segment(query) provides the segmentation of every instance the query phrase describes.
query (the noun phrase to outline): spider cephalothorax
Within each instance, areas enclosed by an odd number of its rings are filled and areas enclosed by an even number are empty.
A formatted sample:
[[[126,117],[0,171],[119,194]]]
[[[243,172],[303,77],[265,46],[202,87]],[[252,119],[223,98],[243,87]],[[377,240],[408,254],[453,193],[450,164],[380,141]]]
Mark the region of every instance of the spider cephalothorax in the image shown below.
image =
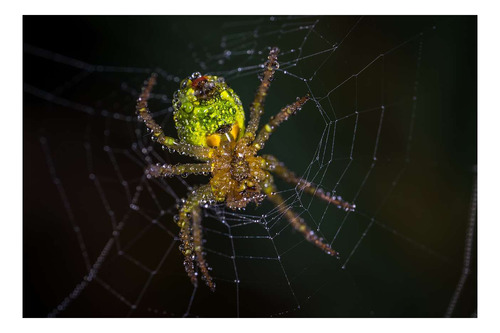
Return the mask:
[[[256,151],[253,147],[246,145],[245,140],[240,140],[236,142],[225,139],[221,141],[221,145],[215,149],[211,160],[212,178],[210,181],[210,186],[217,201],[225,201],[228,207],[232,209],[240,209],[245,207],[251,201],[259,204],[264,198],[263,188],[269,187],[272,180],[271,175],[263,168],[266,163],[262,157],[256,156]]]
[[[277,58],[278,48],[271,48],[254,101],[250,107],[250,119],[246,127],[244,111],[240,99],[226,83],[223,78],[195,73],[181,82],[180,89],[173,95],[174,119],[180,141],[165,135],[159,125],[154,121],[147,107],[147,100],[156,81],[155,73],[146,83],[137,103],[137,113],[151,131],[154,139],[170,150],[194,157],[203,163],[170,165],[151,165],[145,170],[148,178],[178,175],[197,174],[212,175],[209,183],[194,189],[183,202],[175,219],[180,229],[180,249],[184,256],[184,267],[193,284],[197,285],[198,271],[209,287],[214,291],[216,285],[210,274],[203,249],[200,205],[219,202],[231,209],[243,209],[251,202],[258,204],[266,198],[273,202],[289,223],[307,239],[328,254],[338,257],[338,253],[311,229],[307,225],[304,220],[286,206],[282,197],[277,193],[271,173],[296,186],[302,191],[308,193],[348,211],[354,210],[355,206],[333,195],[328,194],[310,182],[298,177],[272,155],[257,155],[275,129],[303,106],[310,97],[297,98],[295,102],[285,107],[257,132],[265,98],[271,81],[278,66]]]

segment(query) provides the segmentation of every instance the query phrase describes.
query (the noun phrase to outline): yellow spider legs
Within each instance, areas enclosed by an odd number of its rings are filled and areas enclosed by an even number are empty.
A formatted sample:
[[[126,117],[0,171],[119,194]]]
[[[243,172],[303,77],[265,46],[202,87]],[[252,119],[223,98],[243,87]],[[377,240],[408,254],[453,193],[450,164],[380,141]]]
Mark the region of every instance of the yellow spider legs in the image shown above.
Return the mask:
[[[304,219],[297,215],[285,202],[283,198],[280,194],[276,192],[276,188],[272,183],[267,187],[263,189],[268,196],[267,197],[276,207],[279,211],[289,222],[293,228],[299,232],[309,241],[329,255],[339,257],[339,253],[330,247],[330,245],[324,242],[322,238],[317,235],[313,230],[311,230],[305,222]]]
[[[211,171],[211,165],[208,163],[187,163],[185,164],[179,164],[175,165],[163,164],[150,165],[145,171],[148,179],[154,177],[170,177],[176,175],[186,176],[190,174],[197,174],[208,175]]]
[[[176,218],[178,226],[181,228],[179,236],[182,243],[179,248],[184,256],[184,264],[187,274],[194,286],[197,286],[197,277],[198,273],[195,268],[196,264],[203,279],[208,287],[213,291],[215,290],[215,284],[209,273],[209,269],[205,260],[203,250],[203,241],[201,225],[201,211],[200,204],[213,200],[213,197],[210,185],[206,184],[191,192],[180,208],[179,214]]]
[[[249,138],[251,140],[255,139],[255,135],[259,125],[260,118],[263,113],[264,109],[264,102],[271,82],[273,78],[275,72],[278,67],[279,69],[279,63],[277,62],[277,58],[279,51],[278,47],[273,47],[270,51],[268,59],[264,65],[264,70],[261,76],[261,82],[258,88],[253,102],[250,107],[250,116],[245,133],[245,137]]]
[[[258,150],[262,149],[265,143],[269,138],[270,136],[280,124],[288,119],[292,115],[299,111],[309,98],[307,94],[306,96],[297,99],[297,101],[281,109],[281,111],[275,116],[271,117],[269,122],[262,127],[252,145]]]
[[[210,291],[215,291],[215,283],[212,278],[209,272],[210,269],[204,257],[203,246],[203,237],[201,223],[202,218],[201,214],[201,210],[198,205],[193,211],[192,216],[193,225],[192,226],[193,239],[194,249],[196,257],[196,262],[200,272],[201,272],[201,277],[205,282],[207,286],[212,290]]]
[[[310,182],[296,176],[295,173],[286,168],[283,163],[277,160],[277,158],[271,155],[264,155],[262,156],[267,162],[265,169],[272,172],[285,181],[289,183],[297,186],[299,190],[304,191],[310,195],[315,196],[322,200],[332,204],[339,208],[349,211],[355,211],[356,205],[343,200],[340,196],[330,195],[326,193],[323,189],[316,186]]]
[[[148,108],[148,101],[153,87],[156,83],[156,78],[157,76],[154,72],[146,82],[139,97],[136,107],[136,111],[138,115],[144,122],[147,127],[152,133],[152,137],[164,147],[182,154],[185,154],[191,156],[200,160],[204,160],[208,159],[211,153],[211,148],[189,144],[165,135],[159,124],[154,120]]]
[[[331,196],[310,182],[298,177],[275,158],[269,155],[262,157],[256,155],[278,126],[299,110],[308,100],[309,96],[300,97],[293,103],[285,107],[257,132],[266,95],[275,72],[279,65],[277,61],[278,48],[271,49],[261,77],[261,81],[250,109],[250,118],[244,135],[238,139],[237,129],[232,141],[225,130],[223,137],[219,132],[210,135],[210,142],[214,141],[215,148],[194,145],[166,136],[160,126],[154,120],[148,108],[148,101],[156,79],[155,73],[147,80],[137,103],[136,111],[152,134],[153,139],[159,142],[164,148],[194,157],[205,163],[190,163],[173,165],[165,164],[150,165],[146,170],[147,178],[194,174],[212,175],[211,182],[191,192],[182,203],[175,221],[180,228],[179,236],[181,242],[180,249],[184,257],[185,270],[193,285],[198,286],[198,274],[211,290],[215,290],[215,284],[209,272],[210,270],[204,257],[202,228],[201,204],[225,201],[227,207],[234,208],[244,207],[251,201],[258,203],[266,196],[297,231],[301,233],[306,239],[331,256],[339,255],[312,230],[307,225],[303,219],[286,205],[281,195],[277,193],[272,179],[271,172],[286,181],[297,186],[301,190],[346,210],[353,211],[356,205],[343,201],[340,197]],[[216,142],[218,137],[221,142]]]

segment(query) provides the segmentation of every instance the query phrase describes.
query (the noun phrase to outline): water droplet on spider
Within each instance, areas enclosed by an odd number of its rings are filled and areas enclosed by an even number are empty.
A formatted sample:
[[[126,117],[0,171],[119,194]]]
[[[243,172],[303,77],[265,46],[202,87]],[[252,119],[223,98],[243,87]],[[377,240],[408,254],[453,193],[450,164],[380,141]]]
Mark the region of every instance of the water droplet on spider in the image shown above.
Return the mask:
[[[188,79],[183,79],[185,80],[182,80],[180,84],[180,88],[183,89],[187,87],[188,85]],[[178,97],[178,91],[175,91],[173,97],[176,98]]]

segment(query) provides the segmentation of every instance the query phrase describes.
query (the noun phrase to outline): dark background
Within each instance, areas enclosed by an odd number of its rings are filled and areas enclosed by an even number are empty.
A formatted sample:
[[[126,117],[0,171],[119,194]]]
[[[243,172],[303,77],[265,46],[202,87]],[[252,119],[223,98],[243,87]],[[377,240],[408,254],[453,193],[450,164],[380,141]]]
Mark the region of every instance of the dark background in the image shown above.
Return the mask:
[[[337,119],[335,142],[333,161],[321,182],[327,189],[335,187],[346,200],[356,200],[359,210],[348,216],[335,245],[344,256],[338,263],[304,242],[287,228],[274,241],[280,251],[299,243],[282,260],[300,306],[291,295],[280,266],[271,260],[236,260],[241,283],[234,283],[233,261],[210,253],[207,259],[213,267],[219,290],[212,294],[200,286],[186,315],[208,317],[258,316],[341,317],[444,317],[460,276],[477,160],[477,17],[304,17],[119,17],[69,17],[25,16],[23,20],[23,76],[24,84],[23,105],[23,191],[23,312],[25,317],[43,317],[52,312],[88,274],[71,220],[77,221],[92,265],[113,233],[112,223],[127,222],[118,238],[131,257],[144,266],[156,267],[165,253],[170,253],[153,277],[122,257],[114,244],[94,279],[57,316],[82,317],[183,316],[188,308],[193,290],[183,272],[182,259],[171,234],[178,233],[171,219],[175,211],[175,196],[184,197],[187,185],[207,181],[197,176],[150,185],[155,196],[140,195],[138,212],[130,209],[130,199],[117,176],[116,165],[132,191],[141,183],[142,171],[152,151],[135,160],[125,154],[137,140],[149,147],[150,143],[141,126],[135,122],[134,105],[138,90],[151,71],[163,71],[151,109],[166,111],[159,118],[168,133],[175,133],[168,110],[170,99],[180,80],[195,70],[223,75],[248,107],[258,83],[256,78],[269,46],[278,45],[284,52],[280,58],[281,68],[301,77],[315,77],[308,85],[279,71],[266,105],[267,116],[309,90],[319,98],[332,91],[332,104],[321,98],[282,126],[264,149],[276,155],[299,174],[325,170],[312,161],[325,127]],[[477,315],[476,243],[474,234],[471,271],[452,316],[468,317]],[[235,243],[240,255],[277,257],[270,244],[256,241]],[[346,214],[328,208],[325,221],[335,221],[334,225],[322,224],[322,231],[330,241]],[[207,248],[226,254],[231,246],[227,238],[208,232]],[[357,124],[352,112],[387,105],[381,133],[377,135],[380,111],[362,113]],[[326,205],[312,200],[308,219],[320,220]],[[262,234],[262,226],[234,229],[235,234],[255,236]],[[219,217],[204,219],[204,227],[225,232]],[[381,54],[385,54],[355,79],[335,87]],[[185,159],[155,149],[166,161],[182,163]],[[164,229],[150,228],[150,218],[156,214]],[[271,205],[245,212],[257,216],[270,211]],[[342,264],[361,238],[361,243],[343,271]],[[296,22],[316,23],[311,35]],[[309,57],[338,43],[337,51]],[[302,44],[302,59],[294,64],[295,52]],[[373,149],[377,136],[380,142],[373,168]],[[47,162],[54,164],[57,176],[51,175]],[[154,196],[161,203],[163,215],[153,203]],[[116,153],[116,164],[112,160],[105,147]],[[138,304],[134,310],[119,298]],[[356,135],[355,149],[351,152],[354,126]],[[208,215],[221,214],[222,209],[208,211]],[[68,202],[61,200],[61,187]],[[279,182],[280,189],[292,189]]]

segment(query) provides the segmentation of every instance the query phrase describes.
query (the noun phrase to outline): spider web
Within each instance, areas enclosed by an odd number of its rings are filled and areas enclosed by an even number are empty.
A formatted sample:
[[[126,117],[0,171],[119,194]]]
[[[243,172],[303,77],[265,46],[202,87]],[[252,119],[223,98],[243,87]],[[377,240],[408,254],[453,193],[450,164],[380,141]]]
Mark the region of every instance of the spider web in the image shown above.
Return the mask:
[[[476,316],[476,99],[475,49],[461,47],[475,43],[475,18],[471,17],[264,17],[114,17],[72,18],[24,17],[24,316],[93,317],[413,317]],[[166,133],[174,133],[171,98],[181,79],[195,71],[223,76],[248,107],[258,84],[257,76],[271,46],[280,46],[279,68],[267,99],[262,124],[282,107],[308,92],[313,99],[295,116],[282,125],[266,145],[264,153],[273,154],[303,178],[357,205],[355,213],[342,211],[277,180],[279,191],[286,200],[287,209],[293,209],[342,256],[338,260],[326,255],[295,233],[277,209],[267,202],[258,207],[250,205],[243,211],[231,211],[222,205],[204,208],[203,228],[207,255],[218,290],[213,294],[203,284],[194,289],[184,272],[174,218],[177,204],[193,186],[208,182],[208,177],[195,176],[147,180],[143,169],[150,163],[183,163],[191,159],[162,151],[151,139],[135,115],[135,101],[145,79],[154,71],[160,75],[149,106]],[[62,25],[74,30],[75,40],[66,40],[55,32]],[[200,32],[200,22],[211,22]]]

